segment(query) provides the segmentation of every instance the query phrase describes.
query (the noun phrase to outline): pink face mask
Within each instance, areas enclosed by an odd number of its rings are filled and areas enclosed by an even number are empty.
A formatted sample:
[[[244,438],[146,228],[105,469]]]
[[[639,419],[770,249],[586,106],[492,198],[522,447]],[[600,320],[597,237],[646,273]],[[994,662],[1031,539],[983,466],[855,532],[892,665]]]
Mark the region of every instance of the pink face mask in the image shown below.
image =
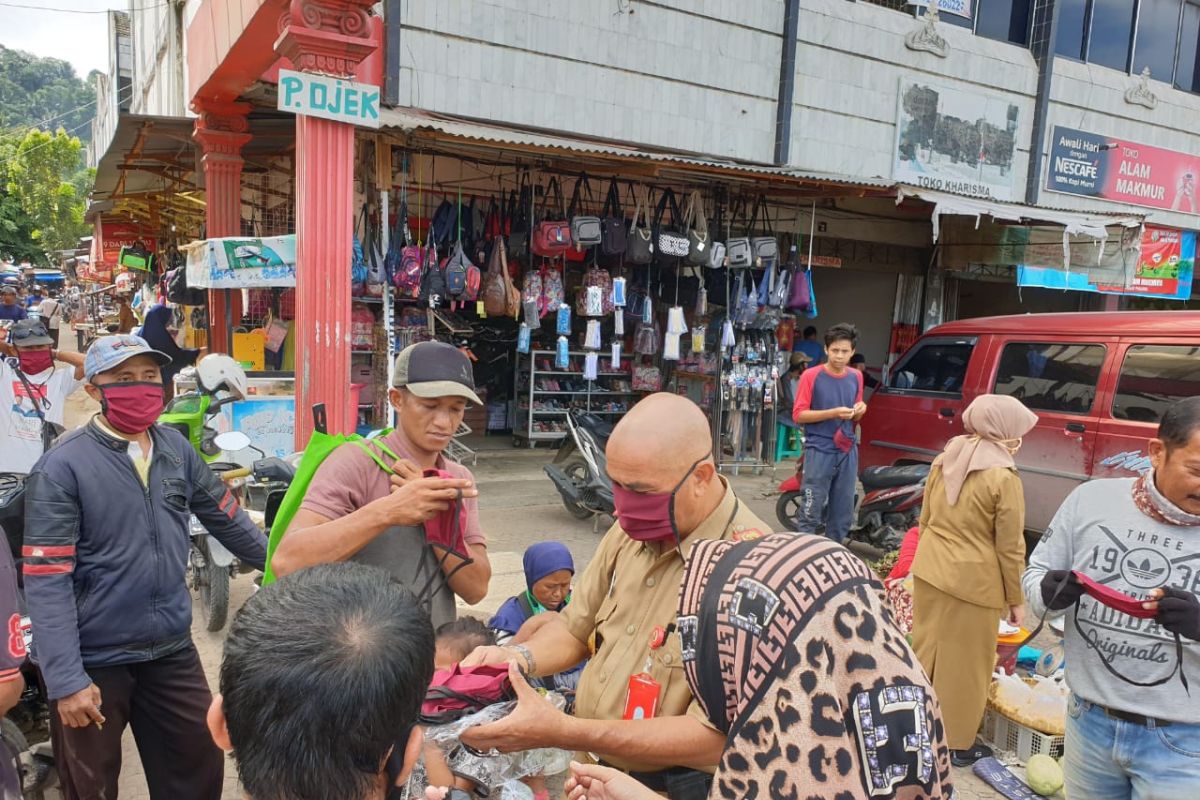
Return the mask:
[[[151,382],[126,382],[103,385],[99,387],[102,397],[102,411],[105,418],[117,431],[128,434],[139,434],[150,428],[162,413],[164,405],[163,384]]]
[[[47,349],[35,351],[29,351],[18,348],[17,356],[21,371],[27,375],[37,375],[53,367],[53,359],[51,351]]]
[[[705,460],[706,456],[694,463],[670,492],[660,493],[642,493],[630,491],[614,481],[613,493],[616,516],[623,531],[633,540],[643,542],[669,541],[673,539],[678,543],[680,539],[674,516],[674,498],[679,489],[699,464]]]

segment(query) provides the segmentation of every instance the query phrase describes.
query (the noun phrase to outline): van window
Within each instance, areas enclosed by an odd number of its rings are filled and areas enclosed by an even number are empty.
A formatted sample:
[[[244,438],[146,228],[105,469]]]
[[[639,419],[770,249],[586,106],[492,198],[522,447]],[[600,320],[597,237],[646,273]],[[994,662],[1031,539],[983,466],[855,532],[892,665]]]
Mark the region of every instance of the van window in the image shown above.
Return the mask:
[[[1091,411],[1106,350],[1102,345],[1066,343],[1010,343],[1005,346],[1001,356],[994,388],[996,394],[1009,395],[1021,400],[1030,410],[1082,414]]]
[[[1181,345],[1134,345],[1128,349],[1121,370],[1112,410],[1113,418],[1158,424],[1168,404],[1178,399],[1200,395],[1200,347]]]
[[[890,373],[888,387],[894,390],[957,395],[961,395],[965,376],[975,342],[960,340],[944,341],[932,340],[918,344]]]

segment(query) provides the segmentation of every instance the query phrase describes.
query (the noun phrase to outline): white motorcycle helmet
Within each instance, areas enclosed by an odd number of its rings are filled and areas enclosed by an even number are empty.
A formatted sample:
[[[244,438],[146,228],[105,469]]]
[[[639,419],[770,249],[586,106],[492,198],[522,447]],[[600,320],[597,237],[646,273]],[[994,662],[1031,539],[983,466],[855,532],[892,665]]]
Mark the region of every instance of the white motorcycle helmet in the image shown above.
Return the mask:
[[[221,354],[209,354],[198,362],[196,368],[197,379],[202,389],[210,393],[215,393],[220,390],[227,391],[238,399],[244,399],[248,393],[248,383],[246,374],[239,364],[229,355]]]

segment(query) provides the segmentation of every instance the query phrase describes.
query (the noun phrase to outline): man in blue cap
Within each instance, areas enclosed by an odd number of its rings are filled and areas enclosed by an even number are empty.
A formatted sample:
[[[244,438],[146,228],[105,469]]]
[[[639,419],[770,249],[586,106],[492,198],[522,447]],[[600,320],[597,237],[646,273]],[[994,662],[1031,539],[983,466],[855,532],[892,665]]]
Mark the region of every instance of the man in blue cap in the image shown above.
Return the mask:
[[[88,393],[102,409],[87,425],[61,438],[34,466],[27,484],[23,569],[27,602],[35,636],[34,653],[51,702],[51,735],[65,798],[117,797],[123,730],[131,724],[151,796],[187,800],[219,800],[222,790],[223,758],[209,736],[205,719],[212,698],[191,635],[191,601],[184,577],[190,543],[189,515],[194,514],[211,534],[242,560],[261,569],[267,540],[181,433],[154,424],[163,408],[162,366],[171,360],[134,335],[115,335],[96,340],[83,363]]]

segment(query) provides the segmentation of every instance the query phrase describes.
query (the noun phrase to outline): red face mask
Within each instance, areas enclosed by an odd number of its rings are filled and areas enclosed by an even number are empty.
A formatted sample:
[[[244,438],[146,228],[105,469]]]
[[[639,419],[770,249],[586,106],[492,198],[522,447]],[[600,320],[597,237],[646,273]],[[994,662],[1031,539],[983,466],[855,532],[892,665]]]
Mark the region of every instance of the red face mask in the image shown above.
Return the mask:
[[[680,538],[675,522],[674,507],[675,494],[704,458],[700,458],[690,467],[682,478],[670,492],[660,493],[640,493],[631,491],[613,481],[613,493],[616,516],[623,531],[633,540],[643,542],[669,541],[673,539],[678,543]]]
[[[21,371],[27,375],[34,375],[39,374],[53,367],[53,358],[50,350],[29,351],[18,348],[18,360]]]
[[[107,421],[118,431],[128,434],[139,434],[151,427],[163,411],[164,403],[163,384],[151,382],[126,382],[110,384],[98,387],[102,397],[102,411]]]

